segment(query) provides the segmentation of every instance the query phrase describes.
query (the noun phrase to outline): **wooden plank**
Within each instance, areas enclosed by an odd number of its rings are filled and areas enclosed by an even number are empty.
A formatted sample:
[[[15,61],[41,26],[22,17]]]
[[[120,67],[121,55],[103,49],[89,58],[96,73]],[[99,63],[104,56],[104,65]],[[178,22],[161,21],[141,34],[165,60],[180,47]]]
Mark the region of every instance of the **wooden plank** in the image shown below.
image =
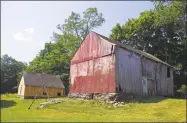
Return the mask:
[[[40,87],[36,86],[26,86],[25,88],[25,92],[24,96],[35,96],[37,91],[38,91]],[[50,97],[56,97],[58,92],[60,92],[62,96],[63,94],[63,89],[53,88],[46,87],[46,89]],[[39,97],[44,96],[43,93],[43,88],[38,94]]]
[[[117,71],[117,75],[116,73],[118,80],[118,86],[121,85],[122,91],[126,92],[127,93],[132,93],[137,94],[137,95],[141,93],[141,85],[140,87],[141,81],[141,71],[140,60],[139,56],[128,51],[124,50],[120,48],[119,48],[117,52],[116,53],[117,65],[118,70]]]

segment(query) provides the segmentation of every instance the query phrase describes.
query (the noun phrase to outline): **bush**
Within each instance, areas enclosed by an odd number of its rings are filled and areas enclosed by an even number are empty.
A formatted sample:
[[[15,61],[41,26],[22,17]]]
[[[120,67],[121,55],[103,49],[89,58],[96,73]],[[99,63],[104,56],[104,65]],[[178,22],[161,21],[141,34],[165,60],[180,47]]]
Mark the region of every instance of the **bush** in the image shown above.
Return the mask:
[[[181,85],[181,88],[176,91],[179,92],[183,95],[181,96],[186,98],[187,96],[186,97],[187,90],[187,86],[185,85]]]

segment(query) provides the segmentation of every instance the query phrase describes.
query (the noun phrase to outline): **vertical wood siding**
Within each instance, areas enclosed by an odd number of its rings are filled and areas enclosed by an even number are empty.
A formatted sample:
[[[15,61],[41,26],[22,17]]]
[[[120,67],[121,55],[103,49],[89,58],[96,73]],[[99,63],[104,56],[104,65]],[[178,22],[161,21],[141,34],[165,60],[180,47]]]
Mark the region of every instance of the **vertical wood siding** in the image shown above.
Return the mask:
[[[115,48],[117,49],[115,55],[116,53],[116,86],[119,90],[119,86],[121,86],[122,90],[123,91],[127,93],[132,93],[138,95],[143,95],[142,78],[143,76],[147,78],[149,83],[148,84],[148,89],[152,89],[153,91],[153,95],[172,96],[173,94],[173,72],[172,68],[169,69],[171,69],[170,73],[171,77],[169,78],[167,78],[167,66],[159,63],[157,63],[154,61],[133,53],[120,48]]]
[[[25,97],[30,96],[35,96],[38,91],[41,87],[35,86],[25,86],[25,91],[24,96],[27,96]],[[62,96],[64,92],[64,89],[58,88],[50,88],[46,87],[46,90],[49,96],[52,97],[56,97],[57,95],[57,93],[61,93]],[[42,88],[38,94],[38,97],[44,96],[43,95],[44,90]]]
[[[160,90],[159,95],[169,96],[173,96],[173,90],[174,92],[173,87],[173,69],[169,68],[172,69],[170,71],[170,75],[171,75],[168,79],[167,76],[167,66],[160,64],[160,69],[159,67],[160,71],[159,86],[160,87],[159,90]]]
[[[71,82],[70,93],[100,93],[115,92],[115,67],[114,63],[115,59],[113,55],[111,55],[103,57],[88,61],[83,62],[76,64],[71,65],[70,74],[71,72]]]
[[[116,76],[117,78],[117,82],[116,86],[119,90],[119,86],[121,86],[122,91],[127,93],[131,93],[139,95],[143,94],[142,93],[142,85],[141,81],[142,81],[141,69],[141,65],[139,56],[131,52],[129,52],[123,49],[119,48],[116,51],[116,66],[117,72]]]
[[[115,92],[115,64],[114,66],[115,61],[114,54],[113,56],[114,50],[114,46],[110,43],[101,38],[97,35],[96,34],[91,32],[85,39],[75,54],[71,61],[70,72],[71,84],[70,89],[70,93],[100,93],[111,92]]]
[[[156,81],[156,76],[158,72],[157,71],[157,63],[144,57],[142,57],[141,60],[142,64],[141,62],[142,66],[141,68],[142,70],[142,76],[146,77],[148,80],[148,85],[152,86],[150,88],[148,86],[148,90],[149,89],[152,91],[152,95],[156,95],[157,91],[156,89],[156,85],[157,79]]]
[[[74,56],[71,61],[71,64],[79,63],[82,62],[87,61],[98,58],[111,54],[112,52],[113,45],[101,38],[97,35],[94,33],[90,32],[88,36],[85,39],[77,51],[74,55]]]

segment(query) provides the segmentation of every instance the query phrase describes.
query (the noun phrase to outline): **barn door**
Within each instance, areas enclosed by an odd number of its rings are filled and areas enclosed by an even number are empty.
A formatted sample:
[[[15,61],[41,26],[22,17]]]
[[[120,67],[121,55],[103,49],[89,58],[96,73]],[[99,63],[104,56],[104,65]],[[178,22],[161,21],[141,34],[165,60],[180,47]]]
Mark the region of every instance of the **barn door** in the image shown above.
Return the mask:
[[[148,79],[147,82],[148,96],[154,96],[155,92],[154,85],[154,80],[152,79]]]
[[[143,91],[143,95],[147,95],[148,91],[146,90],[148,90],[147,87],[147,78],[146,77],[142,77],[142,85]]]

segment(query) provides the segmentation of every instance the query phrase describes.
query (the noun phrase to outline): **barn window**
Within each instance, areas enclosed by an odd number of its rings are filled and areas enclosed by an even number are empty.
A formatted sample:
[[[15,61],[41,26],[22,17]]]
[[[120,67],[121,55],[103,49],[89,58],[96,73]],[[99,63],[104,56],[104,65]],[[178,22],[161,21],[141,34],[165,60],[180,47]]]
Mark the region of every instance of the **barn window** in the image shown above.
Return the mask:
[[[57,93],[57,96],[61,96],[61,93]]]
[[[170,67],[167,67],[167,76],[169,79],[170,75]]]
[[[43,92],[43,95],[47,95],[47,93],[45,92]]]

